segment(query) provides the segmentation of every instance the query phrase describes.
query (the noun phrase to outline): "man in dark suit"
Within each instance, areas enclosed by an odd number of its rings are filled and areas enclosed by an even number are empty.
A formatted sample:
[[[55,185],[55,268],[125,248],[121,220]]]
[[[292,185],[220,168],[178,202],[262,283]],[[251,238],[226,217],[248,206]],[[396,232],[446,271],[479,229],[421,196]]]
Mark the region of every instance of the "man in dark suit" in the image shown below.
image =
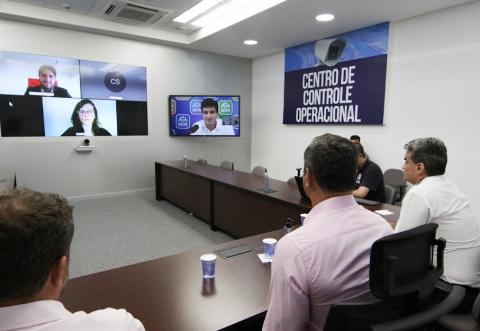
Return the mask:
[[[48,93],[47,96],[61,97],[65,97],[70,98],[71,96],[66,89],[56,86],[56,71],[54,67],[49,65],[42,65],[39,69],[39,77],[40,85],[33,87],[28,87],[24,95],[40,95],[36,93]],[[53,93],[53,95],[50,94]]]

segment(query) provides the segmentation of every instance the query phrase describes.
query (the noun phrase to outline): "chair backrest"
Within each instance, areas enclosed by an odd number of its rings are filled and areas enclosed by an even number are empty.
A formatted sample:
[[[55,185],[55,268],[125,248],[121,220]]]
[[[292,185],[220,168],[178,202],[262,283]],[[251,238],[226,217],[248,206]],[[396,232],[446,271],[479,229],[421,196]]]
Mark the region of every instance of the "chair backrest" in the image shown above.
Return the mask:
[[[406,182],[404,178],[404,174],[402,170],[398,169],[387,169],[384,173],[384,183],[388,185],[394,186],[405,186]]]
[[[262,166],[255,166],[252,171],[251,173],[256,176],[264,176],[266,168]]]
[[[403,198],[406,192],[406,188],[407,184],[404,178],[404,174],[402,170],[398,169],[387,169],[384,173],[384,184],[392,186],[396,191],[394,202],[400,202]]]
[[[396,191],[394,187],[386,184],[385,187],[385,202],[389,204],[394,204],[395,202],[396,195]]]
[[[234,170],[234,166],[233,162],[229,161],[223,161],[220,165],[220,167],[226,169],[230,170]]]
[[[287,181],[287,183],[296,184],[296,180],[295,177],[290,177]]]
[[[443,253],[446,243],[444,239],[435,239],[435,235],[438,225],[433,223],[423,225],[409,230],[393,234],[379,239],[372,245],[370,259],[370,292],[377,297],[386,301],[408,296],[417,301],[421,301],[429,296],[433,290],[435,283],[443,273]],[[433,259],[435,248],[437,258],[434,266]]]
[[[201,159],[201,158],[197,160],[197,163],[203,164],[207,164],[207,161],[205,159]]]

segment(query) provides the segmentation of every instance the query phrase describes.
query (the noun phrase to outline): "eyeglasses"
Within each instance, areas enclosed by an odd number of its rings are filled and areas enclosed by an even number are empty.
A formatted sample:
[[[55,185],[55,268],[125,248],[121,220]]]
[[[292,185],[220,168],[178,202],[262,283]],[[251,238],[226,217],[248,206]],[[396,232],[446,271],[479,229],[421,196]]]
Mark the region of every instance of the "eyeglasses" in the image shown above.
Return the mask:
[[[78,114],[83,115],[90,115],[94,114],[94,111],[93,110],[89,110],[85,111],[84,110],[80,110],[79,112],[78,110]]]

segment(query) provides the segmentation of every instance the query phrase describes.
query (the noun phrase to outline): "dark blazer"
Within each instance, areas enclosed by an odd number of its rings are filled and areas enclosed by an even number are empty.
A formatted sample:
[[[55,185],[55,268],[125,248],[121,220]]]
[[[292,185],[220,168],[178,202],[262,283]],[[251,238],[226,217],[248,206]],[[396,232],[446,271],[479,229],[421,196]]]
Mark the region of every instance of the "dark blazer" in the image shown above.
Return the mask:
[[[70,127],[61,135],[64,136],[77,136],[77,133],[83,133],[83,128],[77,129],[74,127]],[[111,136],[111,135],[107,130],[103,128],[99,128],[97,134],[96,132],[95,136]]]
[[[54,95],[54,97],[60,97],[71,98],[71,96],[66,89],[59,87],[54,87],[53,91]],[[42,92],[41,90],[41,86],[38,86],[34,87],[28,87],[25,93],[25,95],[29,95],[31,91],[32,92]]]

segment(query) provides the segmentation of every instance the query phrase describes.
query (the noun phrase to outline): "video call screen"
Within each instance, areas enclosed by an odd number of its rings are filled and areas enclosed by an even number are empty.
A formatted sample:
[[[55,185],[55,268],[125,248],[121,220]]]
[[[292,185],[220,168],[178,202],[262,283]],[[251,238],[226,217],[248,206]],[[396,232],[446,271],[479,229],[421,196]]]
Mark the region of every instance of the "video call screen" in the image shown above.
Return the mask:
[[[171,95],[169,98],[169,110],[170,136],[240,136],[240,96],[179,96]],[[208,104],[212,104],[212,101],[217,103],[217,107],[209,107],[202,109],[202,102],[206,99],[211,99]]]
[[[133,66],[20,53],[0,51],[0,74],[10,79],[0,81],[0,118],[1,136],[6,137],[49,136],[111,136],[148,135],[146,68]]]

